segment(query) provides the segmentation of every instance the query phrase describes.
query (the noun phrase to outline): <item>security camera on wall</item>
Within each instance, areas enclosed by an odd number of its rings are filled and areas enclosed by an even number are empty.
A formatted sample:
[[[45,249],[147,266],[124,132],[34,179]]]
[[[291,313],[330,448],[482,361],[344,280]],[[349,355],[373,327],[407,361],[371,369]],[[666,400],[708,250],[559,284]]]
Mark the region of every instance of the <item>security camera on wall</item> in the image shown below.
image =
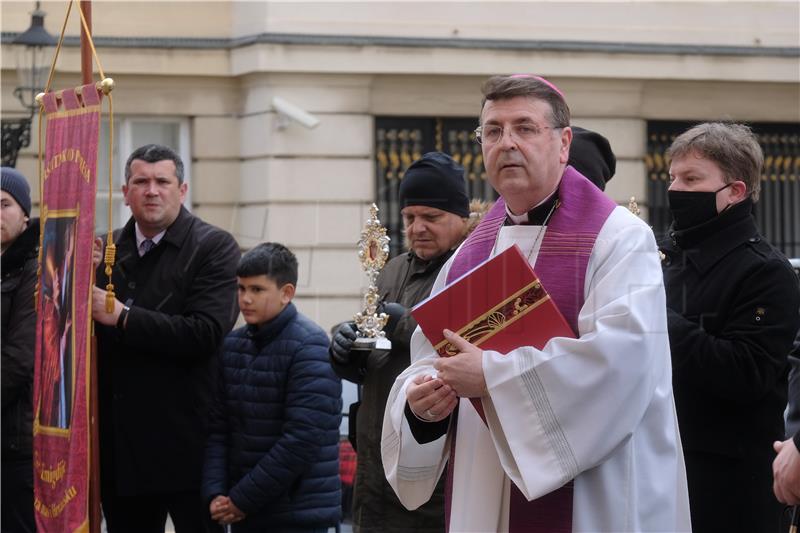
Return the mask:
[[[272,104],[273,108],[278,114],[278,120],[277,125],[279,129],[284,129],[288,126],[290,121],[294,121],[309,129],[315,128],[321,121],[310,113],[280,97],[272,97]]]

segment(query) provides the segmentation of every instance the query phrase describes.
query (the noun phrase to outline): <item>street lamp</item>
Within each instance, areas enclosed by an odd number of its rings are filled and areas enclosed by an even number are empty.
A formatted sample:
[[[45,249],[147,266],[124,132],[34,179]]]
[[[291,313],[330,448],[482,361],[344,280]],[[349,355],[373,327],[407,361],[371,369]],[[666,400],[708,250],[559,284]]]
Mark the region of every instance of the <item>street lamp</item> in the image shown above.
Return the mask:
[[[14,95],[28,112],[28,116],[20,119],[2,119],[2,166],[15,166],[18,152],[22,148],[26,147],[30,144],[31,128],[31,123],[39,104],[35,100],[36,95],[44,90],[49,67],[46,61],[46,47],[54,46],[58,40],[44,29],[45,12],[40,9],[40,4],[37,0],[35,9],[31,14],[31,25],[26,31],[18,35],[12,42],[16,49],[17,85],[13,92]]]

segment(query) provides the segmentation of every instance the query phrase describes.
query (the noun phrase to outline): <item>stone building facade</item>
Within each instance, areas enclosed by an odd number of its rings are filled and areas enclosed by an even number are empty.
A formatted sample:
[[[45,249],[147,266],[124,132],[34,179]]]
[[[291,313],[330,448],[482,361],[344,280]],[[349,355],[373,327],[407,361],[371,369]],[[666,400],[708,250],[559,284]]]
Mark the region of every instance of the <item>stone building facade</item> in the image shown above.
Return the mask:
[[[297,253],[301,268],[297,300],[299,308],[327,328],[357,312],[364,280],[353,249],[369,205],[378,199],[385,175],[378,139],[379,124],[398,124],[396,133],[424,119],[435,126],[455,119],[477,126],[481,82],[491,74],[529,72],[548,77],[566,93],[575,123],[607,135],[620,162],[606,192],[620,204],[635,196],[647,219],[659,178],[652,147],[654,127],[671,122],[730,120],[776,125],[787,134],[788,171],[789,209],[800,213],[800,154],[795,150],[800,111],[800,4],[793,1],[716,2],[247,2],[93,2],[93,27],[105,74],[114,78],[116,189],[127,153],[144,142],[159,141],[174,145],[188,162],[189,206],[197,215],[232,232],[243,249],[268,240],[283,242]],[[15,85],[13,37],[28,26],[34,2],[2,2],[2,118],[19,116],[21,109],[12,93]],[[78,21],[73,13],[55,79],[57,89],[79,84]],[[313,130],[280,117],[272,103],[277,96],[313,114],[320,122]],[[66,8],[65,2],[43,2],[48,32],[58,35]],[[27,176],[36,177],[35,145],[22,152],[17,165]],[[447,150],[449,140],[434,128],[430,142]],[[128,216],[118,193],[117,225]],[[403,152],[406,158],[416,151],[412,142]]]

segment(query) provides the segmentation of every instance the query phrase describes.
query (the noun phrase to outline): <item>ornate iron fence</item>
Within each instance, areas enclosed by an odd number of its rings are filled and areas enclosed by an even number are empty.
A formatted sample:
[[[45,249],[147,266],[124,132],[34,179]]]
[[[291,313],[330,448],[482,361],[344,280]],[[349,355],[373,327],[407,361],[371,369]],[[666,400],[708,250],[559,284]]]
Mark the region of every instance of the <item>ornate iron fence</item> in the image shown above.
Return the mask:
[[[473,130],[477,123],[474,118],[406,117],[376,117],[376,180],[377,202],[381,212],[381,218],[391,238],[390,253],[393,257],[404,249],[401,217],[398,201],[399,184],[405,170],[412,162],[428,151],[437,150],[448,153],[464,166],[470,197],[493,201],[497,196],[487,180],[480,148],[474,140]],[[756,203],[755,214],[760,228],[766,239],[790,257],[800,257],[800,124],[755,123],[751,125],[765,153],[765,161],[760,202]],[[649,220],[658,239],[665,234],[671,221],[671,215],[668,208],[667,189],[669,182],[669,162],[666,151],[676,136],[694,124],[690,122],[666,121],[650,121],[648,125],[645,165],[647,169]]]
[[[390,256],[396,255],[404,250],[402,224],[398,195],[400,182],[407,167],[426,152],[441,151],[449,154],[464,167],[469,197],[493,201],[497,196],[487,179],[480,147],[474,140],[473,130],[478,125],[475,118],[399,117],[376,117],[375,134],[376,182],[377,204],[380,209],[380,217],[390,236]]]

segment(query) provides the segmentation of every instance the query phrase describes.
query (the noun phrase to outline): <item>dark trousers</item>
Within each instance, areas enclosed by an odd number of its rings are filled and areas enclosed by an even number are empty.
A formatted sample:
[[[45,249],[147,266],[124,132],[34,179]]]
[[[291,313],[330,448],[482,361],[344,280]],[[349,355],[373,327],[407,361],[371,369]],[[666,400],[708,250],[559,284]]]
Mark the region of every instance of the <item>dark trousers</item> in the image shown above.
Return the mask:
[[[743,459],[736,459],[708,453],[685,451],[685,460],[689,493],[692,529],[696,533],[718,532],[733,533],[774,533],[779,531],[783,507],[776,499],[772,491],[771,459],[767,452],[774,458],[774,451],[751,452]],[[764,457],[757,457],[758,452]]]
[[[2,495],[0,503],[0,530],[4,533],[35,533],[36,529],[35,523],[33,501],[33,468],[31,459],[25,460],[4,460],[0,466],[0,494]]]
[[[107,525],[108,533],[164,533],[167,515],[171,517],[176,533],[221,533],[223,528],[211,520],[208,507],[204,505],[199,491],[164,493],[152,493],[133,496],[120,496],[107,490],[102,493],[102,505]]]

